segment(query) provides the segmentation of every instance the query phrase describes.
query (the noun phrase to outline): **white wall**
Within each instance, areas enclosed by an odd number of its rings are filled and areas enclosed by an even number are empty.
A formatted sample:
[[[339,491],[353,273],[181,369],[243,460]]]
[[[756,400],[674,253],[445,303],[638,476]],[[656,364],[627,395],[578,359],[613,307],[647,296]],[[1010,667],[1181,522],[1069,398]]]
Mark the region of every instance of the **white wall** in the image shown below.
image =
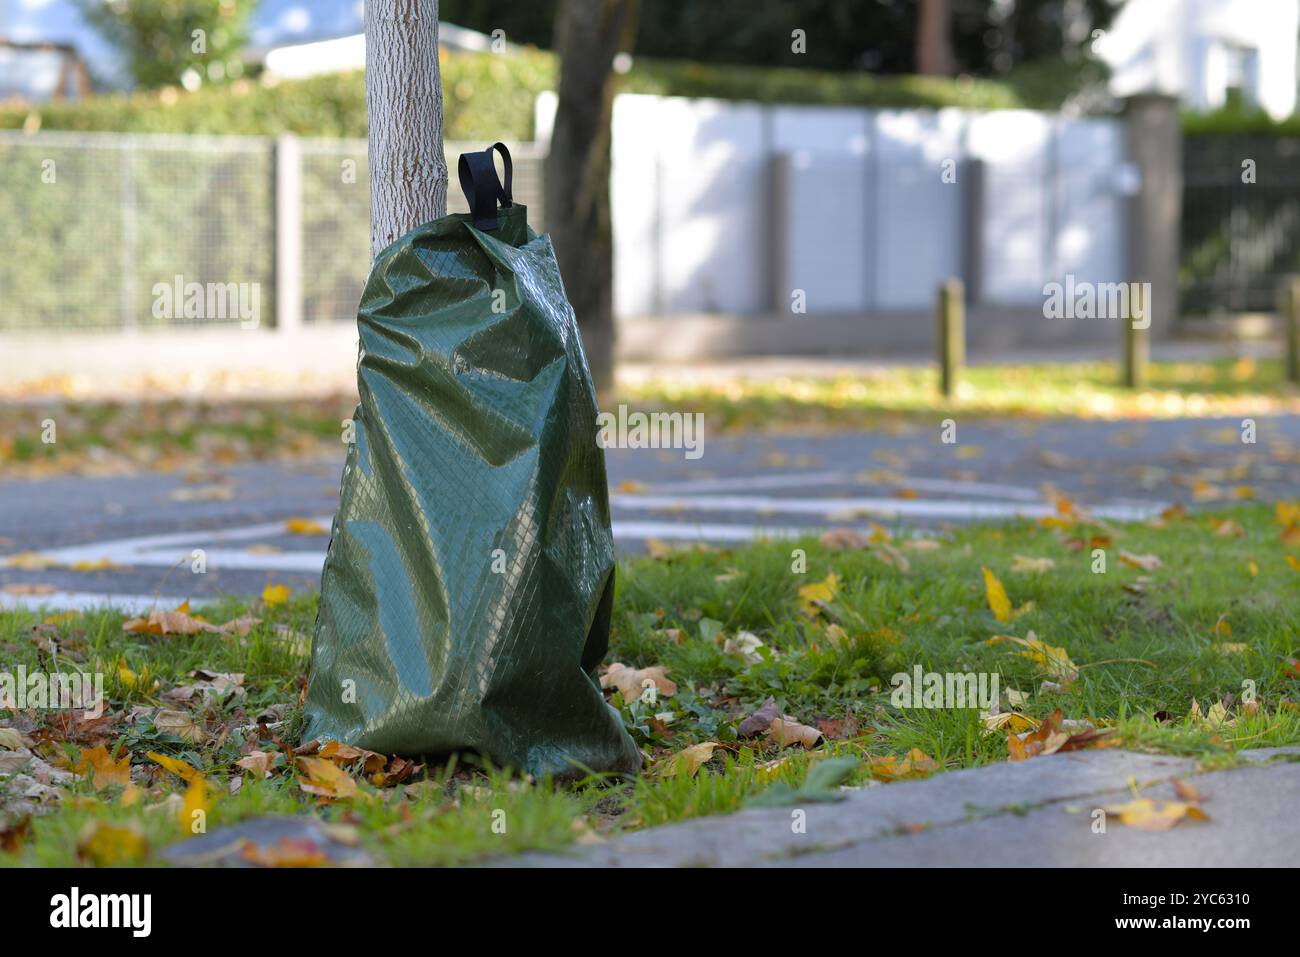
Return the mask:
[[[625,94],[614,104],[611,185],[615,250],[615,310],[621,316],[693,313],[758,314],[789,311],[794,290],[802,290],[809,314],[860,314],[929,309],[938,282],[962,274],[968,159],[981,160],[984,170],[983,215],[975,231],[982,300],[1000,304],[1039,304],[1044,284],[1072,272],[1077,279],[1104,282],[1123,279],[1123,201],[1116,189],[1116,169],[1123,162],[1122,126],[1115,120],[1073,120],[1030,111],[966,112],[757,105]],[[539,112],[539,129],[547,129],[550,104]]]
[[[1192,109],[1211,110],[1223,105],[1235,64],[1247,66],[1246,88],[1254,101],[1276,119],[1295,112],[1297,83],[1297,34],[1300,29],[1300,0],[1127,0],[1106,35],[1095,44],[1096,51],[1112,68],[1111,92],[1118,97],[1141,92],[1160,92],[1177,96]]]

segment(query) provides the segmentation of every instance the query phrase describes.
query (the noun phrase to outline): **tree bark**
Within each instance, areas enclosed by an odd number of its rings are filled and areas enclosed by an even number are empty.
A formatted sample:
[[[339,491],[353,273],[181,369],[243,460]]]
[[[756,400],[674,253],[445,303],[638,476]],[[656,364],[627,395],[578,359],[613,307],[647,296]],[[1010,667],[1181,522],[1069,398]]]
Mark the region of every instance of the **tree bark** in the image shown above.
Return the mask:
[[[438,57],[438,0],[366,0],[364,18],[367,50],[365,68],[371,201],[371,258],[414,227],[446,214],[447,172],[442,139],[442,93]]]
[[[613,259],[609,188],[610,174],[610,131],[614,85],[612,62],[615,55],[630,46],[636,27],[638,0],[562,0],[557,10],[555,48],[560,57],[558,106],[544,174],[546,223],[576,316],[598,393],[607,395],[613,384],[615,332],[612,307]]]
[[[927,75],[951,75],[954,70],[954,60],[951,42],[951,0],[920,0],[917,34],[917,72]]]

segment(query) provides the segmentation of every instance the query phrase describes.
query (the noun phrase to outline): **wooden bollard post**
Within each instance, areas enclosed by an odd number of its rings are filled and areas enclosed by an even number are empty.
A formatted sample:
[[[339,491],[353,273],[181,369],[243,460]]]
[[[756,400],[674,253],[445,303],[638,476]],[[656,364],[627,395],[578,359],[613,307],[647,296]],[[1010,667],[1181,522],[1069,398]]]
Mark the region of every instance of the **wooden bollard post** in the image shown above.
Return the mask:
[[[937,300],[937,317],[938,357],[940,369],[940,388],[943,395],[950,398],[956,393],[957,381],[965,360],[964,294],[963,281],[954,278],[946,281],[939,286]]]
[[[1300,384],[1300,277],[1291,276],[1285,282],[1282,298],[1282,316],[1285,353],[1285,363],[1287,380],[1294,384]]]
[[[1122,382],[1125,387],[1134,389],[1145,388],[1148,382],[1149,360],[1149,328],[1135,328],[1132,303],[1130,294],[1129,314],[1124,321],[1124,346]],[[1148,300],[1145,305],[1148,323],[1150,318],[1151,304]]]

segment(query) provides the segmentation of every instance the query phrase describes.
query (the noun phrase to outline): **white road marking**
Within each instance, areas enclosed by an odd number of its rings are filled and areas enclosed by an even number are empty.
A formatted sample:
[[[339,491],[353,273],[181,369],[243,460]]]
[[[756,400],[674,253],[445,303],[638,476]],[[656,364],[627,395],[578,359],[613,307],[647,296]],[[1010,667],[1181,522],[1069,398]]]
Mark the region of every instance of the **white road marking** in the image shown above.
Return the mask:
[[[837,513],[872,514],[890,517],[921,517],[964,520],[1018,518],[1038,518],[1056,514],[1055,506],[1044,503],[969,502],[960,500],[928,500],[875,497],[841,498],[790,498],[763,496],[719,495],[681,496],[646,494],[611,494],[612,506],[633,510],[736,511],[760,514],[811,514],[830,517]],[[1088,510],[1096,517],[1121,521],[1142,520],[1158,513],[1163,506],[1154,504],[1143,506],[1100,506]]]
[[[854,485],[882,484],[891,487],[907,487],[922,491],[1036,502],[1044,500],[1041,490],[1020,486],[982,482],[964,482],[955,480],[904,476],[896,483],[865,483],[856,473],[845,471],[822,471],[818,472],[733,477],[646,483],[648,488],[658,493],[700,493],[766,489],[782,489],[845,484]]]
[[[0,591],[0,608],[14,609],[19,607],[36,608],[44,607],[83,611],[101,608],[109,608],[135,615],[145,615],[156,608],[169,609],[177,607],[185,600],[174,596],[153,596],[72,591],[57,591],[42,595],[14,595]],[[191,602],[196,607],[206,602],[218,600],[216,596],[210,598],[197,598]]]
[[[1037,490],[991,483],[967,483],[938,479],[906,478],[906,485],[919,490],[986,496],[1001,501],[972,501],[958,498],[930,500],[873,496],[820,498],[708,493],[766,489],[789,489],[840,484],[862,485],[849,471],[749,476],[651,485],[652,494],[610,494],[611,506],[624,511],[668,510],[681,513],[732,512],[758,517],[772,515],[815,516],[825,521],[800,527],[773,523],[692,521],[689,517],[644,520],[616,519],[612,527],[616,541],[644,540],[746,542],[763,538],[782,539],[814,534],[836,521],[836,513],[887,518],[926,518],[952,520],[1038,518],[1056,513]],[[60,566],[104,560],[128,567],[189,567],[196,549],[202,548],[208,569],[254,570],[320,574],[326,554],[312,543],[313,548],[272,552],[241,549],[237,544],[284,537],[286,530],[283,520],[223,529],[181,531],[54,548],[41,553]],[[88,609],[108,605],[139,614],[157,607],[176,607],[183,599],[68,590],[42,595],[18,595],[0,592],[0,609],[22,606]],[[1161,504],[1126,500],[1090,509],[1097,518],[1140,521],[1159,512]],[[332,515],[314,519],[324,528],[331,528]]]

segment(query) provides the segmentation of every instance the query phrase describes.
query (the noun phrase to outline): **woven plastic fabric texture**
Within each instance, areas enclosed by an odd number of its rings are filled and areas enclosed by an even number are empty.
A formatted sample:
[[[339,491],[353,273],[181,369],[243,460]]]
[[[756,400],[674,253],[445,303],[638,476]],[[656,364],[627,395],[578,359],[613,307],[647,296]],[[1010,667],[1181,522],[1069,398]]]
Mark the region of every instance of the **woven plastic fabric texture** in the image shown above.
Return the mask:
[[[604,456],[596,441],[597,397],[548,236],[538,238],[527,225],[525,206],[501,208],[498,229],[481,233],[465,214],[447,216],[409,232],[376,259],[359,307],[358,409],[322,581],[307,693],[304,739],[337,740],[386,754],[433,755],[471,751],[530,774],[571,778],[588,770],[630,773],[640,768],[641,755],[599,689],[595,670],[606,653],[614,588],[614,560]]]

